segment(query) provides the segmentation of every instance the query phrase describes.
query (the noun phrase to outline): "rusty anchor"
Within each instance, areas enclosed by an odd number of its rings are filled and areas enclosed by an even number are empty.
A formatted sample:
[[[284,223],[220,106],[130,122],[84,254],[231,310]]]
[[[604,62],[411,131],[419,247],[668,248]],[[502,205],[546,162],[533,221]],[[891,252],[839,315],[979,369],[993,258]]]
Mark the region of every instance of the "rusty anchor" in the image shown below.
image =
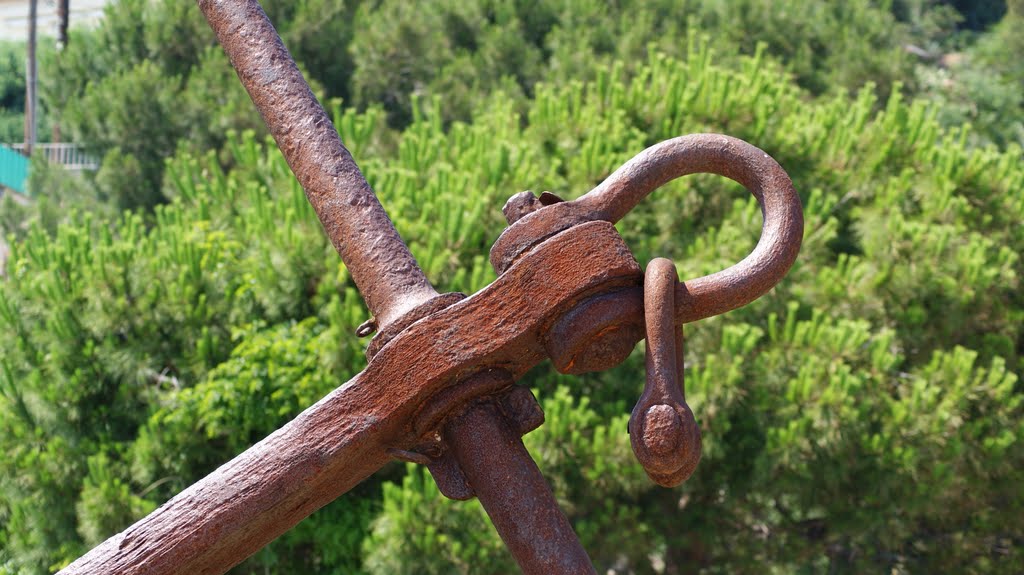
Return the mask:
[[[803,232],[802,208],[788,176],[770,156],[745,142],[722,135],[702,134],[673,138],[642,151],[593,190],[573,201],[524,193],[513,196],[503,210],[509,225],[496,241],[489,256],[499,278],[476,294],[439,294],[427,280],[309,88],[257,0],[197,0],[201,8],[361,292],[374,319],[359,327],[360,335],[375,334],[367,348],[367,368],[309,408],[292,421],[65,568],[61,573],[122,574],[223,573],[394,459],[426,464],[444,495],[458,500],[477,496],[524,573],[595,573],[593,566],[520,437],[543,423],[543,413],[529,389],[514,384],[525,372],[548,357],[560,372],[575,374],[607,369],[621,362],[641,339],[647,338],[647,383],[629,422],[634,453],[654,482],[671,487],[691,475],[700,457],[700,431],[684,397],[681,325],[743,306],[770,290],[787,272],[798,254]],[[727,270],[679,283],[673,263],[658,258],[643,272],[613,226],[654,189],[675,178],[700,172],[720,174],[743,184],[761,204],[763,233],[751,254]]]

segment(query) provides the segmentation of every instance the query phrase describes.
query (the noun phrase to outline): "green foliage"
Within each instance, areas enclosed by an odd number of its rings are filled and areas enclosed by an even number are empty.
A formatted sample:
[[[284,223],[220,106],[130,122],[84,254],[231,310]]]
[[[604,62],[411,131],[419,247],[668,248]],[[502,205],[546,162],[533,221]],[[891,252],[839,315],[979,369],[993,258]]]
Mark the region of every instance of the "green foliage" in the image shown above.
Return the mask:
[[[473,107],[466,105],[480,94],[498,90],[529,95],[536,80],[559,82],[592,77],[613,60],[624,64],[631,74],[644,59],[650,42],[669,55],[683,56],[686,44],[678,41],[696,30],[711,35],[725,62],[737,62],[736,54],[751,54],[759,44],[786,64],[786,68],[802,86],[816,93],[859,86],[871,79],[886,94],[897,81],[910,75],[914,65],[902,48],[911,31],[897,23],[889,9],[868,1],[833,3],[792,0],[780,3],[749,0],[706,2],[599,2],[591,0],[571,3],[545,1],[457,3],[441,0],[415,3],[388,0],[361,5],[351,47],[354,56],[353,93],[358,104],[383,103],[395,125],[405,125],[411,117],[410,94],[439,95],[445,100],[444,113],[447,118],[467,119]]]
[[[541,78],[544,57],[541,44],[544,30],[526,30],[523,11],[538,9],[550,12],[550,7],[505,2],[487,3],[463,3],[442,0],[416,3],[393,1],[363,5],[357,15],[351,49],[356,67],[352,80],[352,89],[356,102],[363,105],[381,104],[388,110],[392,124],[401,126],[409,123],[413,116],[413,99],[418,95],[435,95],[444,99],[443,114],[446,119],[469,119],[478,96],[502,88],[509,94],[528,93],[535,82]]]
[[[951,127],[969,122],[974,129],[971,139],[980,144],[995,144],[1004,148],[1012,144],[1024,147],[1024,67],[1018,59],[1007,58],[1006,54],[1020,53],[1024,48],[1024,15],[1011,12],[988,34],[963,53],[954,58],[947,69],[924,69],[919,72],[930,98],[940,104],[940,120]]]
[[[999,21],[1005,14],[1007,9],[1012,9],[1015,3],[1019,4],[1019,0],[952,0],[950,3],[963,14],[966,26],[975,30],[983,29]]]
[[[25,44],[20,42],[0,41],[0,143],[13,143],[23,141],[25,137]],[[50,136],[50,127],[45,110],[39,110],[37,118],[37,134],[41,141]]]
[[[35,153],[30,161],[30,168],[27,188],[33,193],[31,203],[17,201],[7,195],[0,205],[0,231],[11,234],[22,240],[33,226],[38,226],[50,233],[54,233],[58,224],[66,220],[69,205],[90,205],[93,213],[97,216],[107,218],[117,213],[110,203],[103,201],[104,197],[97,195],[93,185],[77,175],[66,171],[62,166],[49,163],[42,153]]]
[[[982,145],[993,144],[1005,148],[1011,145],[1024,146],[1024,67],[1019,58],[1009,57],[1024,50],[1024,3],[1010,2],[1005,16],[988,32],[954,52],[943,56],[944,67],[920,67],[917,73],[923,93],[938,105],[940,122],[952,128],[969,122],[973,128],[971,142]]]
[[[24,70],[25,60],[25,49],[21,45],[8,42],[0,42],[0,142],[6,143],[21,141],[24,127],[25,78]]]
[[[119,209],[146,208],[151,209],[161,200],[159,184],[161,178],[164,157],[173,150],[185,119],[180,112],[180,101],[175,87],[180,83],[180,78],[166,75],[149,60],[145,60],[136,67],[89,84],[82,95],[68,104],[64,116],[76,124],[75,140],[89,142],[92,150],[105,152],[100,178],[111,177],[110,173],[120,173],[125,180],[119,188],[120,197],[112,198]],[[110,94],[119,94],[118,106],[109,106]],[[105,109],[101,115],[95,112],[100,109]]]
[[[195,151],[222,147],[226,129],[262,129],[262,124],[219,47],[211,46],[214,36],[194,4],[162,0],[120,0],[107,6],[102,25],[94,29],[74,29],[66,50],[58,51],[46,44],[40,52],[41,90],[44,104],[62,124],[64,136],[102,160],[109,181],[90,182],[93,196],[82,202],[69,202],[64,205],[90,209],[97,203],[113,205],[114,209],[150,209],[166,200],[161,187],[165,162],[183,142]],[[110,189],[110,172],[121,172],[124,181]]]
[[[558,84],[594,78],[612,62],[622,63],[628,76],[639,70],[652,43],[668,56],[685,57],[688,44],[679,40],[697,32],[710,35],[723,63],[736,65],[759,48],[785,64],[782,70],[814,94],[856,89],[871,80],[884,98],[900,81],[907,87],[914,78],[914,62],[902,47],[919,36],[946,38],[953,28],[921,23],[950,22],[948,5],[913,2],[914,10],[864,0],[836,3],[805,0],[717,0],[713,2],[577,2],[489,0],[469,3],[438,0],[412,3],[401,1],[310,0],[302,2],[265,2],[265,7],[298,62],[327,97],[342,99],[359,107],[384,106],[392,126],[401,128],[412,122],[415,97],[430,105],[439,97],[438,113],[446,122],[471,119],[480,97],[499,91],[514,99],[521,113],[538,80]],[[148,208],[167,199],[161,190],[163,163],[183,144],[195,152],[223,146],[224,129],[264,129],[194,4],[166,0],[118,0],[110,5],[96,30],[75,30],[66,51],[43,50],[41,72],[44,104],[69,137],[100,158],[119,147],[110,169],[121,170],[120,160],[131,155],[138,164],[141,179],[119,193],[97,190],[96,200],[114,202],[117,208]],[[893,13],[914,12],[913,26],[897,21]]]
[[[138,518],[154,510],[158,506],[151,501],[134,494],[127,479],[117,475],[124,470],[113,465],[110,459],[105,453],[101,452],[88,458],[88,474],[83,483],[81,494],[76,506],[76,513],[79,519],[79,532],[87,546],[96,546],[107,538],[110,533],[118,532]]]
[[[386,573],[407,572],[432,575],[475,573],[482,565],[495,572],[510,573],[516,571],[515,563],[505,550],[479,502],[475,500],[462,504],[447,499],[439,493],[427,470],[410,465],[400,484],[386,483],[383,487],[383,510],[373,526],[373,532],[365,541],[365,568],[372,573]]]
[[[485,254],[504,225],[499,206],[524,187],[576,198],[648,144],[689,132],[722,131],[750,140],[777,158],[791,175],[805,205],[805,244],[793,271],[771,294],[728,315],[687,326],[687,396],[703,428],[704,458],[693,478],[676,490],[654,488],[631,457],[625,425],[643,380],[641,352],[609,372],[571,379],[541,367],[526,378],[544,405],[548,422],[525,439],[601,573],[1015,572],[1021,562],[1024,407],[1021,384],[1024,302],[1020,295],[1024,175],[1018,147],[977,147],[968,127],[943,128],[947,107],[904,98],[898,80],[910,64],[892,55],[904,29],[875,3],[788,3],[782,12],[752,1],[735,15],[713,1],[661,16],[656,3],[620,18],[627,4],[512,2],[402,4],[267,3],[282,29],[327,70],[330,39],[317,34],[316,11],[342,10],[354,23],[336,25],[339,61],[326,91],[368,105],[380,97],[391,106],[344,110],[332,100],[336,125],[427,274],[439,289],[472,293],[494,279]],[[35,188],[54,190],[33,222],[17,224],[0,299],[0,573],[41,573],[59,568],[277,428],[363,367],[362,344],[351,333],[367,316],[360,298],[279,152],[253,131],[226,131],[253,119],[244,95],[189,4],[122,0],[107,23],[60,58],[71,74],[95,74],[67,95],[66,108],[106,157],[96,179],[75,183],[56,171],[33,170]],[[446,501],[421,468],[390,466],[238,567],[236,572],[505,573],[515,569],[478,504]],[[639,261],[673,256],[684,279],[720,270],[753,249],[761,220],[756,202],[738,184],[717,177],[696,176],[666,185],[617,225]],[[60,207],[90,198],[153,211],[71,212]],[[139,144],[155,126],[135,125],[136,113],[168,126],[156,148]],[[703,41],[695,29],[719,25],[723,40]],[[194,31],[166,57],[154,47]],[[128,25],[169,14],[165,29]],[[108,99],[121,108],[100,116],[89,106]],[[1010,77],[1013,65],[990,55],[993,67]],[[868,76],[880,82],[848,93]]]
[[[0,46],[0,82],[0,108],[8,110],[19,110],[24,108],[25,88],[25,48],[20,44],[9,42],[2,42]]]

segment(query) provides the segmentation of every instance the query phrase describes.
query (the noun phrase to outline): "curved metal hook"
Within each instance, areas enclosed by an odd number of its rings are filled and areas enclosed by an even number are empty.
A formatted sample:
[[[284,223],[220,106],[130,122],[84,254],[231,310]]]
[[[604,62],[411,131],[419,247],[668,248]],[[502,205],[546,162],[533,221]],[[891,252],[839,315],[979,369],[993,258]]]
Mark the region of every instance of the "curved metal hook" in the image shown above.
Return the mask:
[[[729,178],[745,186],[760,203],[763,219],[762,231],[757,246],[746,258],[725,270],[681,283],[676,289],[676,314],[680,324],[720,314],[750,303],[768,291],[785,276],[797,257],[803,237],[803,215],[800,200],[789,177],[777,162],[760,149],[744,141],[724,135],[696,134],[669,140],[648,148],[626,163],[596,188],[577,200],[581,208],[603,220],[617,222],[654,190],[675,178],[695,173],[715,173]]]
[[[739,139],[717,134],[693,134],[668,140],[647,148],[625,164],[594,189],[576,200],[552,204],[527,214],[510,226],[495,243],[491,253],[491,262],[499,273],[510,267],[517,257],[548,237],[585,221],[602,220],[616,223],[652,191],[675,178],[696,173],[713,173],[730,178],[746,187],[760,203],[763,217],[762,233],[755,249],[740,262],[720,272],[681,283],[676,289],[676,317],[680,324],[720,314],[750,303],[771,289],[790,269],[799,251],[803,234],[803,215],[800,201],[787,174],[767,153]]]

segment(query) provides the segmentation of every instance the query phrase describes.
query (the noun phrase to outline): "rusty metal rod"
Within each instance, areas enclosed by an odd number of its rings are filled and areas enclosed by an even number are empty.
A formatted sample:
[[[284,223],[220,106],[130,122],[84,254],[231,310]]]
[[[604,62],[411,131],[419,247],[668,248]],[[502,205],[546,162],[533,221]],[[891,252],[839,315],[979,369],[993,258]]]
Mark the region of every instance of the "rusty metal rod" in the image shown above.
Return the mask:
[[[182,492],[144,518],[93,549],[60,572],[64,575],[193,575],[223,573],[373,473],[389,460],[389,448],[410,449],[422,436],[411,428],[415,415],[429,399],[439,397],[468,370],[497,364],[516,380],[544,359],[542,333],[560,314],[587,295],[620,285],[623,279],[638,276],[640,270],[610,223],[594,222],[550,240],[523,259],[523,265],[509,271],[476,294],[409,327],[376,355],[368,368],[300,414],[295,419]]]
[[[383,446],[400,434],[392,412],[403,413],[401,402],[388,405],[372,402],[380,382],[364,371],[272,434],[177,495],[144,518],[105,541],[61,571],[59,575],[191,575],[224,573],[318,509],[343,494],[390,461]]]
[[[319,103],[257,0],[198,0],[198,4],[228,56],[240,79],[305,192],[334,246],[343,259],[379,328],[437,295],[400,236]]]
[[[588,556],[556,500],[541,472],[523,444],[519,433],[512,429],[492,403],[479,403],[448,422],[445,427],[445,438],[470,485],[523,572],[528,575],[567,574],[596,574]]]

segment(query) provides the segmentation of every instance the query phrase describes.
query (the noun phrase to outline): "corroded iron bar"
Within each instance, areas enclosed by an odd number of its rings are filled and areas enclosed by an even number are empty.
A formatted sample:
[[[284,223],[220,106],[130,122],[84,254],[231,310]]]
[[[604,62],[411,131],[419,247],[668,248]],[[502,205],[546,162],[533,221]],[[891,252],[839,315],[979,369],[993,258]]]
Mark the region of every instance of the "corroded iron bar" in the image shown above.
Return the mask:
[[[343,259],[380,328],[437,295],[400,236],[319,103],[257,0],[197,0],[200,7],[288,163],[307,195],[334,246]]]
[[[641,270],[610,223],[591,221],[544,243],[481,291],[412,325],[379,351],[366,370],[300,414],[291,422],[184,491],[135,524],[95,548],[60,572],[66,575],[193,575],[225,572],[324,505],[332,501],[378,469],[388,460],[389,449],[411,450],[422,437],[411,425],[419,409],[462,380],[469,366],[477,370],[500,366],[515,381],[544,359],[544,330],[560,315],[590,295],[640,282]],[[453,411],[461,406],[451,401],[444,407]]]
[[[536,464],[526,449],[518,432],[511,428],[493,404],[481,403],[471,407],[464,413],[448,421],[445,427],[445,438],[466,478],[508,548],[525,574],[532,575],[596,573],[585,551]]]

